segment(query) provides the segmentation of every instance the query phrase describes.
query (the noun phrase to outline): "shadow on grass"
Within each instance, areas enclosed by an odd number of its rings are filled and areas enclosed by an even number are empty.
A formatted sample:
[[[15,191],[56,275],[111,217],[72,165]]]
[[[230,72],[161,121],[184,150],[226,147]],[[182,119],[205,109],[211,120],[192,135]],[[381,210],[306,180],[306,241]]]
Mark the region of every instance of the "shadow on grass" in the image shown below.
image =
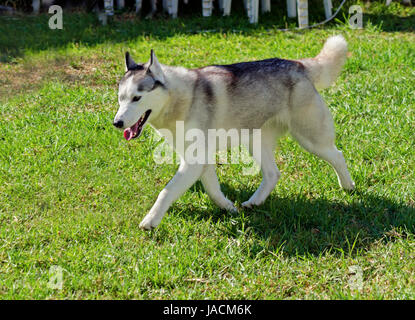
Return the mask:
[[[145,36],[161,40],[179,34],[190,34],[214,29],[224,32],[236,30],[243,32],[249,32],[264,26],[272,26],[277,21],[283,21],[282,10],[278,10],[274,13],[265,16],[261,24],[256,26],[249,24],[241,6],[234,8],[233,14],[228,17],[222,17],[216,14],[208,18],[201,18],[201,2],[197,1],[200,7],[190,12],[188,6],[180,7],[180,13],[182,17],[178,19],[171,19],[167,15],[159,14],[153,19],[138,18],[134,12],[125,12],[114,16],[106,26],[102,26],[95,13],[67,13],[64,9],[63,16],[63,30],[51,30],[48,26],[50,15],[46,14],[35,16],[25,15],[17,17],[0,17],[0,28],[4,36],[0,35],[0,62],[11,62],[15,58],[21,56],[25,50],[36,51],[65,47],[71,44],[81,44],[91,46],[103,43],[116,43],[127,42]],[[200,12],[196,16],[194,12]],[[13,37],[7,36],[13,33]]]
[[[371,24],[377,26],[381,31],[386,32],[415,32],[415,14],[407,17],[402,17],[397,15],[389,14],[370,14],[365,13],[364,16],[364,23],[371,22]]]
[[[27,50],[34,52],[80,44],[91,46],[104,43],[116,43],[127,42],[145,36],[161,40],[179,34],[188,34],[204,32],[234,32],[248,34],[256,32],[289,27],[294,29],[297,25],[296,19],[287,19],[286,14],[286,0],[273,1],[272,8],[276,8],[271,13],[261,14],[259,23],[255,25],[249,23],[241,2],[233,1],[232,14],[227,17],[222,17],[217,9],[212,17],[204,18],[193,13],[202,11],[201,7],[195,9],[184,6],[180,12],[182,16],[178,19],[171,19],[159,13],[154,19],[140,19],[133,13],[118,14],[107,26],[101,26],[96,14],[68,13],[64,11],[63,20],[63,30],[53,30],[48,27],[50,15],[44,14],[37,16],[24,15],[16,16],[0,16],[0,62],[11,62],[15,58],[21,56]],[[397,15],[386,13],[374,14],[364,13],[365,24],[369,20],[382,31],[388,32],[403,31],[414,32],[415,16],[401,17]],[[319,0],[311,0],[309,7],[310,24],[324,20],[324,9]],[[336,19],[342,20],[349,15],[347,5],[342,8]],[[334,23],[333,21],[321,28],[331,28]],[[304,30],[299,32],[303,33],[308,31]],[[197,2],[200,7],[202,2]]]
[[[24,15],[16,16],[0,16],[0,27],[2,31],[0,37],[0,62],[11,62],[15,58],[21,56],[26,50],[35,52],[50,49],[63,48],[69,45],[76,45],[80,44],[90,46],[105,43],[116,43],[127,42],[145,36],[161,40],[179,34],[189,34],[203,32],[235,32],[247,34],[272,29],[289,27],[294,29],[297,25],[296,19],[286,19],[286,0],[273,1],[271,13],[261,14],[259,23],[255,25],[249,23],[241,2],[233,1],[232,14],[227,17],[222,17],[216,9],[213,17],[203,18],[201,14],[195,15],[195,11],[201,13],[201,8],[194,9],[184,6],[180,12],[182,17],[178,19],[171,19],[164,15],[160,14],[153,19],[140,19],[133,13],[118,14],[107,26],[101,26],[96,14],[69,13],[64,10],[63,19],[63,30],[53,30],[48,27],[50,15],[44,14],[37,16]],[[365,20],[370,19],[372,23],[378,26],[384,31],[414,31],[414,17],[403,18],[392,14],[373,15],[364,13]],[[324,9],[319,0],[312,0],[309,7],[310,24],[324,20]],[[343,14],[348,15],[346,5],[336,18],[342,20]],[[331,22],[322,28],[330,28],[336,22]],[[201,2],[197,1],[198,5],[201,6]],[[309,32],[304,30],[299,32]]]
[[[284,253],[290,255],[318,255],[327,251],[335,252],[339,254],[354,255],[363,250],[368,249],[375,243],[379,241],[393,241],[398,238],[405,238],[408,232],[415,233],[415,209],[413,204],[400,203],[393,200],[357,190],[354,195],[355,200],[351,203],[335,201],[323,198],[310,199],[300,194],[296,196],[284,198],[269,197],[263,205],[251,210],[242,210],[238,213],[230,213],[219,209],[212,205],[208,211],[195,207],[190,210],[179,210],[181,215],[190,219],[210,220],[218,225],[228,237],[240,237],[243,233],[250,241],[249,254],[254,255],[260,252],[275,251],[282,247]],[[232,199],[248,199],[255,190],[236,191],[228,185],[224,184],[221,190]],[[203,191],[203,186],[198,182],[192,189],[196,191]]]

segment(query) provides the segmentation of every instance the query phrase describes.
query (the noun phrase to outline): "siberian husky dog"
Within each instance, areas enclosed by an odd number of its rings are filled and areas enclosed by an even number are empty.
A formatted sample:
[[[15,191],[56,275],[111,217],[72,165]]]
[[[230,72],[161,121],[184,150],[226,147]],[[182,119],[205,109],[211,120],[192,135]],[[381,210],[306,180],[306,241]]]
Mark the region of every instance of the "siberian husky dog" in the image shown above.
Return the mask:
[[[335,147],[335,136],[332,115],[316,89],[326,88],[333,83],[339,74],[346,59],[347,51],[347,44],[344,38],[339,35],[328,38],[322,50],[316,57],[298,60],[270,59],[226,65],[215,65],[194,69],[162,65],[152,50],[148,63],[135,63],[127,51],[125,58],[126,71],[119,84],[119,108],[112,125],[123,130],[125,139],[129,140],[139,137],[144,127],[148,122],[155,130],[168,129],[175,135],[177,121],[182,121],[185,131],[195,127],[205,133],[210,129],[261,129],[260,157],[255,157],[262,171],[262,182],[254,194],[241,206],[249,208],[262,204],[274,188],[281,175],[275,161],[274,153],[277,139],[288,132],[308,151],[327,161],[335,170],[341,187],[350,190],[355,188],[342,153]],[[171,205],[175,201],[199,179],[213,202],[223,209],[236,211],[234,204],[224,196],[220,188],[214,164],[189,163],[183,154],[179,154],[181,161],[177,173],[160,193],[155,203],[139,226],[144,229],[151,229],[157,227]],[[173,147],[179,142],[170,137],[168,141]],[[247,147],[251,153],[254,142]]]

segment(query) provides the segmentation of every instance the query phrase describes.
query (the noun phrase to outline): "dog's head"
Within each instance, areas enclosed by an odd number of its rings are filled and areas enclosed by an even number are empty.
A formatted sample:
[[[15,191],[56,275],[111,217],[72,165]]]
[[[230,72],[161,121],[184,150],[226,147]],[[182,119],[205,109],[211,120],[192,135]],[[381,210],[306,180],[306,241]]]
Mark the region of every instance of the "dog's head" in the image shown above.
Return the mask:
[[[166,104],[168,99],[168,91],[165,84],[165,77],[161,66],[152,49],[151,56],[149,61],[144,64],[136,64],[127,51],[125,58],[126,72],[120,82],[118,95],[119,107],[113,123],[118,129],[124,129],[124,135],[125,139],[130,140],[139,137],[147,121],[157,116]]]

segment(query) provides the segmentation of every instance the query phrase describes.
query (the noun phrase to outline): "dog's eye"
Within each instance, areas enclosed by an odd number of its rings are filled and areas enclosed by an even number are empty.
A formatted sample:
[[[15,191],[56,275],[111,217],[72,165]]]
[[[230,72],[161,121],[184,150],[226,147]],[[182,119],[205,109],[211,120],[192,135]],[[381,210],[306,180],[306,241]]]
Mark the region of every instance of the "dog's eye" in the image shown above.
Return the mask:
[[[141,96],[134,96],[132,100],[132,102],[138,102],[141,98]]]

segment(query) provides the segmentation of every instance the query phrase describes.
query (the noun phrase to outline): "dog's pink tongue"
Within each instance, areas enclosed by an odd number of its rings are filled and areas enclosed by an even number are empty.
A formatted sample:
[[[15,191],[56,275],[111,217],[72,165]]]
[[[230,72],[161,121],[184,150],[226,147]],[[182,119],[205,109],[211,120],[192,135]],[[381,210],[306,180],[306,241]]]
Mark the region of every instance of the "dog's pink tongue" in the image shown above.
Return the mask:
[[[124,137],[127,141],[133,139],[136,135],[138,130],[138,126],[139,126],[138,122],[131,127],[124,130]]]
[[[133,133],[131,129],[132,128],[128,128],[124,130],[124,137],[127,141],[132,139],[133,135]]]

